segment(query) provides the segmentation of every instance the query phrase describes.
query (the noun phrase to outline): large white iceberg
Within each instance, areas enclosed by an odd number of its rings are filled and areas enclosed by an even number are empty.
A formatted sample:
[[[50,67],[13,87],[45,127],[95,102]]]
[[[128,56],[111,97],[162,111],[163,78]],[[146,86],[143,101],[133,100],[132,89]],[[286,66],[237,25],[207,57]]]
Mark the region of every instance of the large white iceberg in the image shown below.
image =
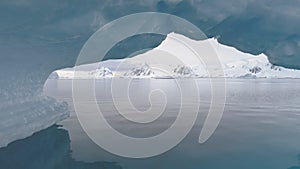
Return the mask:
[[[174,33],[170,33],[164,41],[157,47],[142,54],[129,58],[113,60],[109,60],[97,63],[82,65],[70,68],[58,70],[52,73],[49,78],[63,79],[84,78],[82,79],[119,77],[134,78],[163,78],[167,77],[172,78],[195,77],[214,77],[237,78],[300,78],[300,70],[290,69],[278,66],[276,66],[269,62],[268,58],[265,54],[255,55],[242,52],[232,47],[221,44],[214,38],[204,40],[196,41],[179,34]],[[200,57],[195,56],[194,50],[199,56]],[[213,58],[218,59],[217,63],[215,59],[212,63]]]

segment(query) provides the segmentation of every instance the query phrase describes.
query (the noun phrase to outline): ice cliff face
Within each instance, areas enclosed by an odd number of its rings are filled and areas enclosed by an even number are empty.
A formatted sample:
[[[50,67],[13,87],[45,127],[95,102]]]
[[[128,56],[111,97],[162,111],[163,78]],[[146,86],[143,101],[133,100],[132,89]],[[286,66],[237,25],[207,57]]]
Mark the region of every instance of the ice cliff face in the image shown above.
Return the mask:
[[[214,77],[237,78],[300,78],[300,70],[289,69],[271,64],[265,54],[255,55],[244,53],[232,47],[221,44],[214,38],[200,41],[196,41],[179,34],[171,33],[167,37],[159,46],[145,53],[136,56],[132,58],[113,60],[92,64],[79,66],[76,68],[77,72],[77,78],[107,78],[116,77],[139,78],[156,78],[167,77],[171,78],[194,77]],[[55,71],[48,77],[51,78],[69,79],[74,78],[74,69],[64,69]],[[209,65],[204,62],[198,60],[217,57],[219,61],[219,64],[216,62]],[[186,48],[182,43],[196,50],[200,56],[199,58],[195,57],[192,50]],[[103,66],[99,69],[94,70],[97,64]],[[214,69],[207,69],[208,66],[214,66]],[[212,48],[213,54],[208,48]],[[223,73],[215,73],[214,71],[219,72]]]

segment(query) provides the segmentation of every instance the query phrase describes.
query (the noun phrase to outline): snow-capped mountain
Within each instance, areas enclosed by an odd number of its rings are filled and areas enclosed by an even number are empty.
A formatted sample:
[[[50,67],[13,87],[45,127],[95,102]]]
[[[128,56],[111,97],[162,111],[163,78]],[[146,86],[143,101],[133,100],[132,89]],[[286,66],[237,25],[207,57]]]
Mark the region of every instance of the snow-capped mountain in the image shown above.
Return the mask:
[[[110,77],[145,78],[167,78],[198,77],[215,77],[238,78],[300,78],[300,70],[289,69],[271,64],[265,54],[255,55],[244,53],[232,47],[221,44],[214,38],[198,41],[190,39],[182,35],[174,33],[170,33],[164,41],[157,47],[151,50],[133,57],[129,58],[114,60],[110,60],[97,63],[82,65],[78,66],[75,68],[69,68],[55,71],[48,77],[51,78],[70,79],[75,78],[105,78]],[[76,69],[75,77],[74,74],[74,70]]]

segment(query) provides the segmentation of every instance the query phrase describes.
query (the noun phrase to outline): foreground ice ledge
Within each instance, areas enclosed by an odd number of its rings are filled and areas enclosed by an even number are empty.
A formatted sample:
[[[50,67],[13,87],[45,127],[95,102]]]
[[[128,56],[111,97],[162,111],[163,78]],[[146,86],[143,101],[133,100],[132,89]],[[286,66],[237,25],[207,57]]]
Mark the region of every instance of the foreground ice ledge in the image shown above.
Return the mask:
[[[139,55],[129,58],[114,60],[109,60],[101,62],[77,66],[77,67],[63,69],[54,71],[49,77],[49,79],[82,79],[105,78],[111,78],[115,77],[126,78],[174,78],[197,77],[215,77],[238,78],[300,78],[300,70],[289,69],[271,64],[265,54],[255,55],[244,53],[232,47],[221,44],[214,38],[204,40],[196,41],[179,34],[174,33],[170,33],[167,37],[158,47]],[[218,59],[219,61],[214,60],[212,59]]]

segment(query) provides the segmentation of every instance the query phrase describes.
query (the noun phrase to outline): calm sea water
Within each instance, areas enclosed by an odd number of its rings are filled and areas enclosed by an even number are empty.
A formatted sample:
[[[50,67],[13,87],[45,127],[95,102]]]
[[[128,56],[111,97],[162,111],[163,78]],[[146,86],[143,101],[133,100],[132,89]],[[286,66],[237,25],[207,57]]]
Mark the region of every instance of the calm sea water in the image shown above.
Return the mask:
[[[210,104],[211,94],[209,79],[196,79],[200,96],[200,108],[198,117],[194,127],[184,140],[174,148],[167,152],[158,156],[142,159],[133,159],[116,156],[102,149],[91,141],[82,129],[77,119],[72,104],[71,80],[49,80],[45,86],[45,94],[54,97],[58,100],[68,103],[71,114],[69,118],[52,127],[37,133],[30,137],[12,143],[8,146],[0,149],[0,168],[7,169],[75,169],[99,169],[103,168],[146,169],[160,168],[165,169],[296,169],[300,168],[300,90],[299,79],[227,79],[227,84],[225,110],[219,126],[211,138],[203,144],[198,144],[198,138]],[[165,113],[153,123],[139,125],[130,123],[117,113],[112,101],[112,97],[117,97],[118,102],[127,99],[120,96],[111,96],[111,80],[97,80],[95,89],[97,101],[101,104],[106,118],[112,126],[120,132],[135,137],[144,137],[156,135],[169,127],[176,118],[180,104],[181,93],[174,79],[133,79],[129,88],[129,95],[133,105],[139,110],[147,110],[151,105],[149,101],[149,91],[156,89],[164,90],[167,101]],[[188,88],[195,79],[183,79],[179,82],[182,88]],[[188,96],[193,97],[198,93],[190,88]],[[89,105],[91,101],[82,99],[80,103],[84,106]],[[162,100],[153,101],[152,106],[158,106]],[[118,83],[122,84],[129,79],[120,79]]]

